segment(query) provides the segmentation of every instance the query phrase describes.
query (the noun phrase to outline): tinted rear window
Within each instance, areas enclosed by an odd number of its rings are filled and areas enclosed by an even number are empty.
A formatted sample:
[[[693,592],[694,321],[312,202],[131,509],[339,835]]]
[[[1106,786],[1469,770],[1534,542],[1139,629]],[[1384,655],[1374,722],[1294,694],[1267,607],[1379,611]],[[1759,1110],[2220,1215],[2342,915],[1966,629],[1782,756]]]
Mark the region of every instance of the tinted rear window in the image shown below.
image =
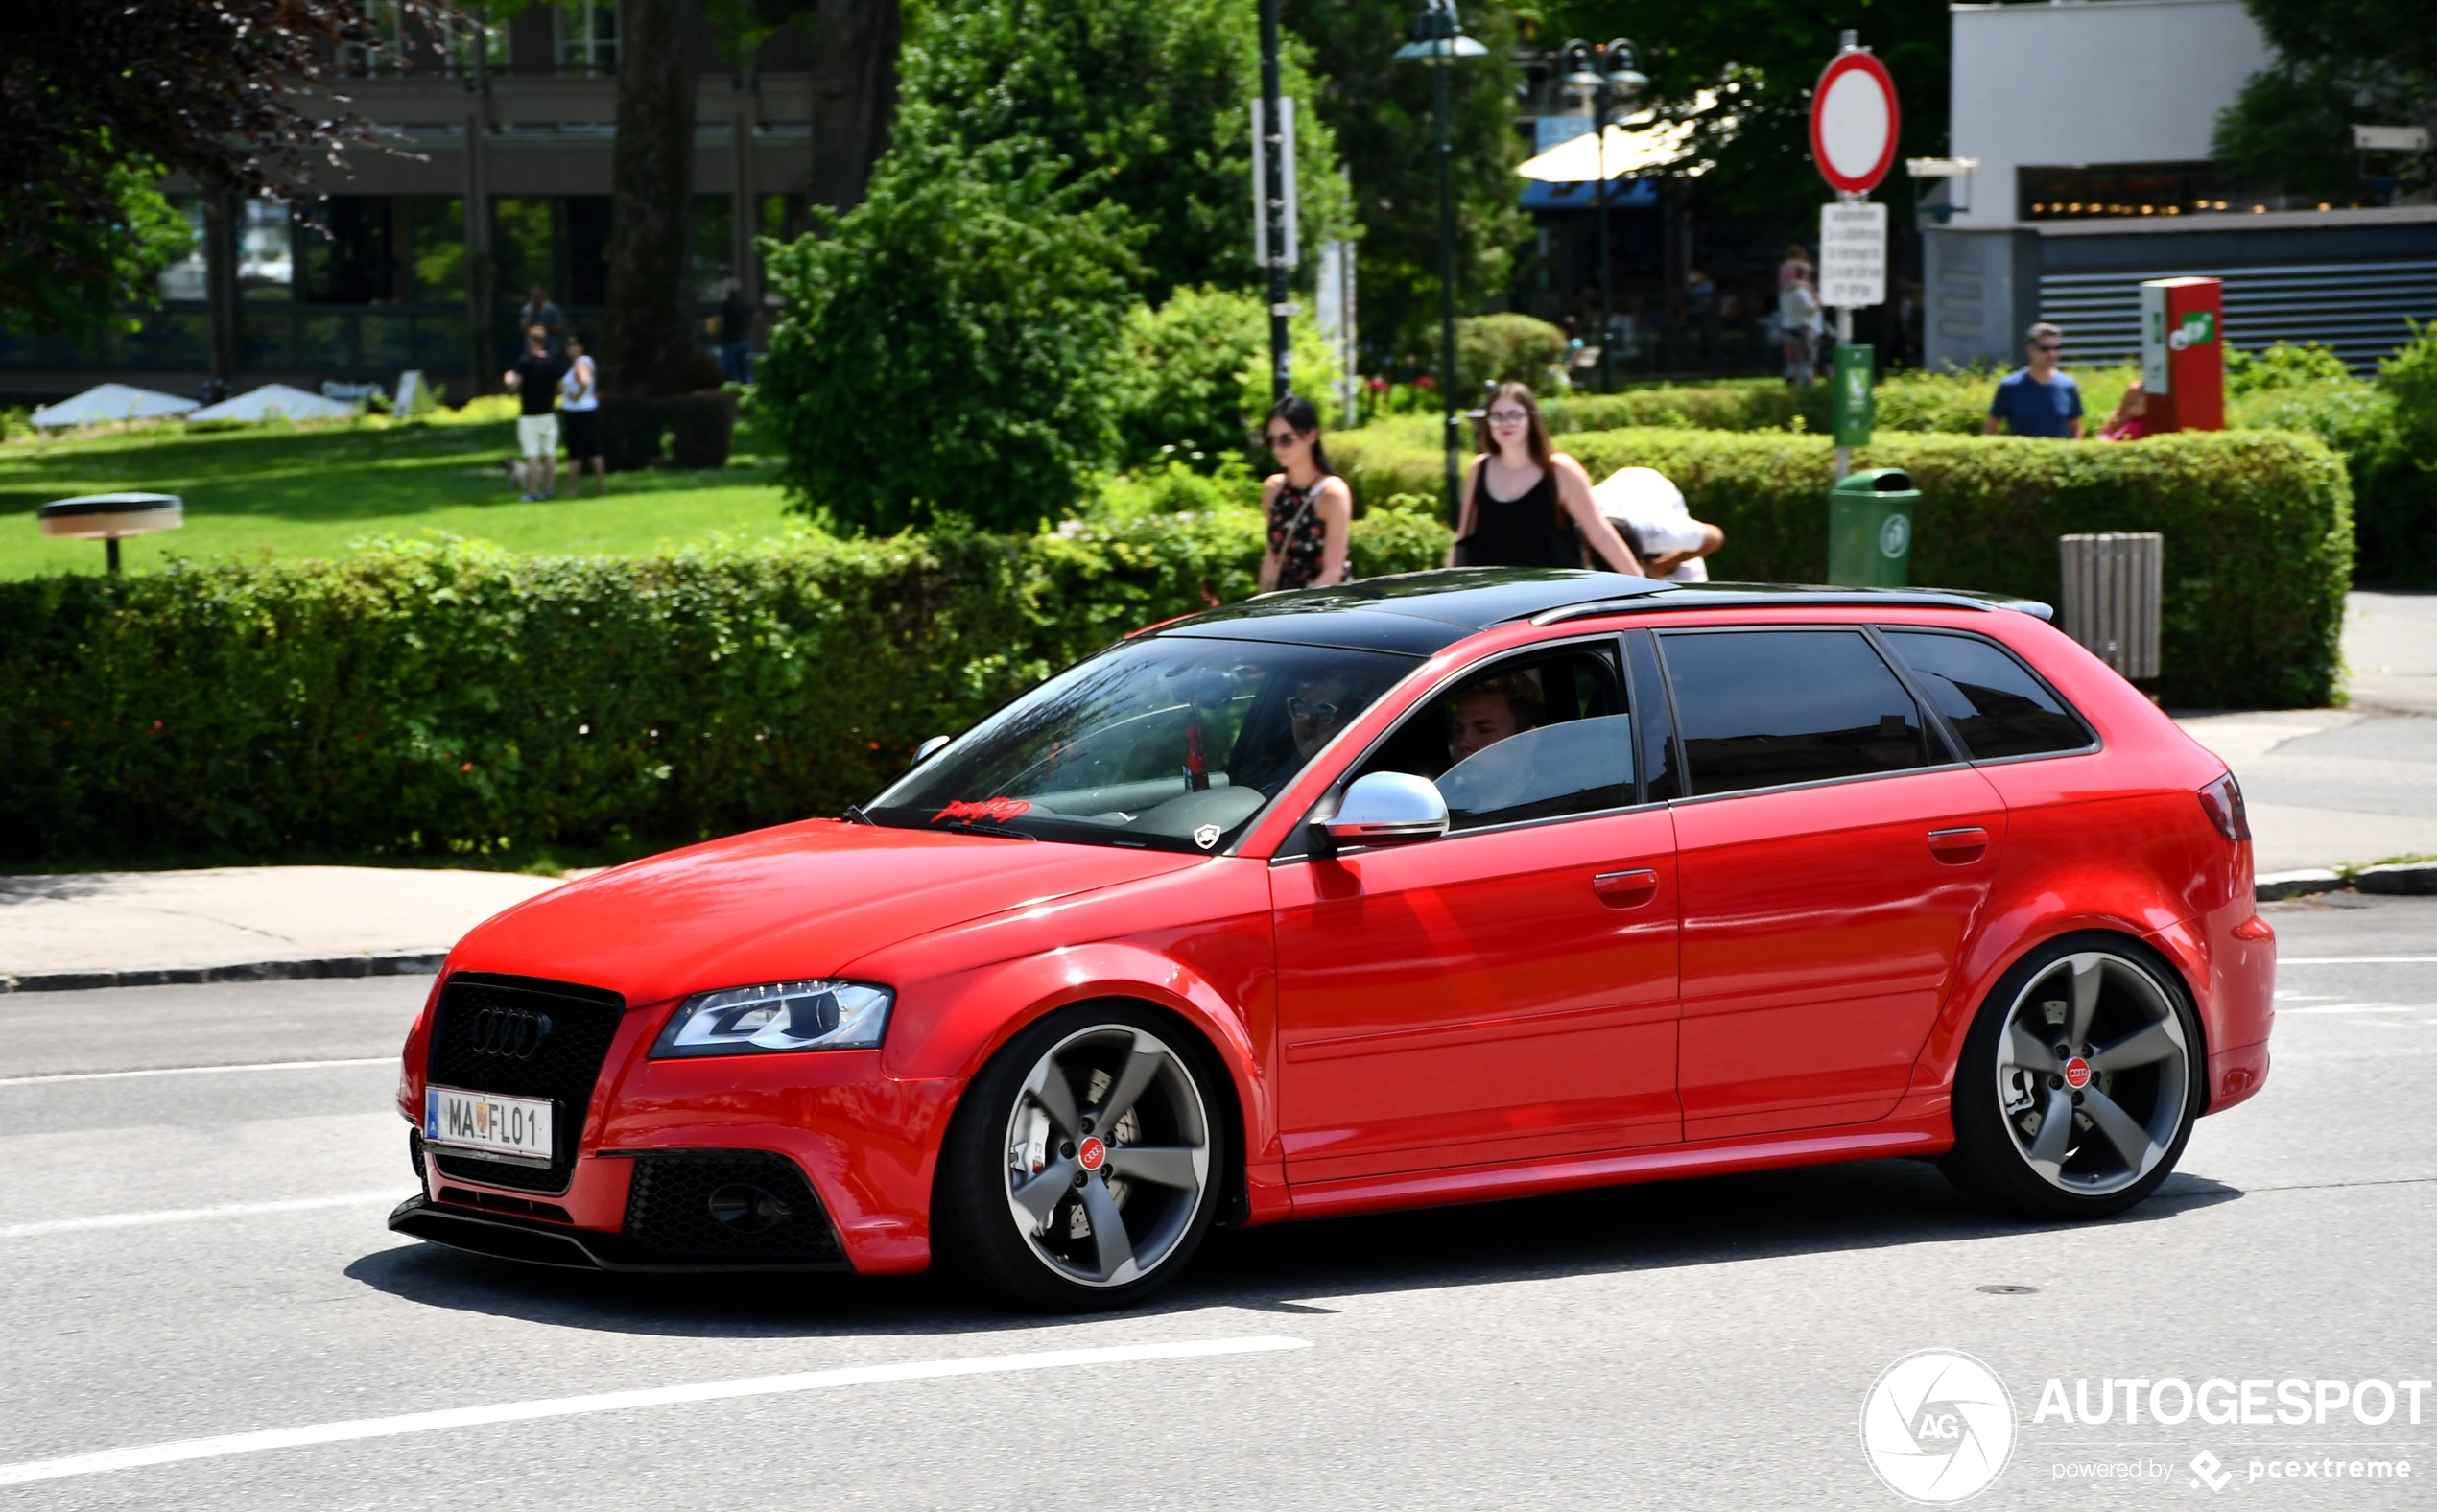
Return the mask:
[[[1973,637],[1888,629],[1885,637],[1976,760],[2083,749],[2094,742],[2081,721],[2017,659],[1994,644]]]
[[[1697,795],[1916,768],[1930,764],[1925,721],[1912,697],[1861,633],[1846,629],[1665,634],[1661,638],[1678,718],[1691,792]]]

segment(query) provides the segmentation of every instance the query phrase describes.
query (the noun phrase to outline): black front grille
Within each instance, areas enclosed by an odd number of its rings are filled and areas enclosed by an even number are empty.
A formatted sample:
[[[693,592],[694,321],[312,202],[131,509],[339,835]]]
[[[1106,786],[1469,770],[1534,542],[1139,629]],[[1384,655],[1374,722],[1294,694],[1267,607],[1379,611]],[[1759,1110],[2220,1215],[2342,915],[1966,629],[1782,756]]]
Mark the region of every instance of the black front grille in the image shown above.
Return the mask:
[[[566,1223],[574,1221],[565,1208],[555,1204],[452,1187],[442,1187],[439,1201],[478,1207]]]
[[[801,1170],[788,1158],[771,1152],[717,1150],[653,1153],[638,1156],[623,1227],[626,1238],[640,1247],[670,1257],[784,1262],[833,1262],[840,1253],[836,1233]]]
[[[461,1179],[534,1192],[560,1193],[567,1191],[589,1101],[625,1008],[617,994],[577,985],[515,977],[462,972],[450,979],[442,993],[432,1034],[428,1067],[429,1081],[443,1086],[514,1097],[550,1099],[554,1101],[553,1160],[547,1169],[433,1149],[441,1172]]]

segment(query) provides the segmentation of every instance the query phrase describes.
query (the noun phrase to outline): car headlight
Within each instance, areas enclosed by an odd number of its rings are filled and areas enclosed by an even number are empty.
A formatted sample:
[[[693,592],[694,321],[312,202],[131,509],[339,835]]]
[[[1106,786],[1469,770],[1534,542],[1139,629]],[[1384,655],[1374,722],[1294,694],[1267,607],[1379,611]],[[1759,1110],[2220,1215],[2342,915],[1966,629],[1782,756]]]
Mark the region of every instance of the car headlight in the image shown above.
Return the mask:
[[[653,1059],[873,1047],[881,1045],[893,999],[891,989],[863,983],[830,980],[797,980],[714,991],[695,995],[684,1002],[663,1030],[650,1054]]]

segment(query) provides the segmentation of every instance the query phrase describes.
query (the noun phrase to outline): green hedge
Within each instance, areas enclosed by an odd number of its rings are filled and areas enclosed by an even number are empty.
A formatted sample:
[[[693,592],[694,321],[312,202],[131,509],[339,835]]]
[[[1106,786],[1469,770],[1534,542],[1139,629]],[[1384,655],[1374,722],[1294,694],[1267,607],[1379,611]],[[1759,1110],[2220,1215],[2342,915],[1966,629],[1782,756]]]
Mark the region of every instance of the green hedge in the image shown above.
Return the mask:
[[[2335,697],[2342,618],[2353,553],[2350,490],[2341,460],[2311,437],[2268,432],[2178,435],[2125,445],[1920,436],[1885,437],[1855,454],[1857,467],[1905,467],[1922,491],[1910,571],[1914,582],[2012,594],[2055,602],[2061,594],[2057,535],[2093,531],[2156,531],[2165,537],[2161,697],[2170,703],[2282,707],[2324,705]],[[1656,466],[1683,487],[1693,514],[1723,527],[1729,543],[1712,567],[1718,579],[1818,582],[1826,572],[1826,492],[1833,480],[1833,450],[1826,437],[1621,431],[1565,437],[1565,445],[1597,477],[1623,465]]]
[[[347,852],[444,855],[678,841],[818,814],[868,795],[928,736],[954,730],[1054,669],[1137,626],[1251,593],[1261,547],[1258,516],[1236,511],[1095,526],[1087,534],[844,541],[810,535],[774,547],[703,549],[657,558],[528,557],[472,545],[388,544],[338,561],[186,567],[129,578],[63,577],[0,585],[0,853],[17,861]],[[1435,565],[1447,536],[1431,520],[1384,510],[1357,525],[1354,562],[1364,576]]]
[[[2349,586],[2353,547],[2351,494],[2342,460],[2313,437],[2289,432],[2232,432],[2158,437],[2131,445],[1936,436],[1886,436],[1856,453],[1856,466],[1905,466],[1924,491],[1912,564],[1914,582],[2015,594],[2054,603],[2061,592],[2056,535],[2089,531],[2159,531],[2166,537],[2162,697],[2188,704],[2288,707],[2321,705],[2334,697],[2343,597]],[[1729,543],[1711,567],[1719,579],[1816,582],[1826,575],[1826,492],[1833,479],[1833,449],[1826,437],[1642,428],[1563,436],[1557,439],[1598,479],[1621,465],[1652,465],[1680,484],[1695,516],[1720,524]],[[1402,492],[1437,496],[1441,462],[1425,431],[1402,423],[1331,437],[1330,447],[1366,502]]]

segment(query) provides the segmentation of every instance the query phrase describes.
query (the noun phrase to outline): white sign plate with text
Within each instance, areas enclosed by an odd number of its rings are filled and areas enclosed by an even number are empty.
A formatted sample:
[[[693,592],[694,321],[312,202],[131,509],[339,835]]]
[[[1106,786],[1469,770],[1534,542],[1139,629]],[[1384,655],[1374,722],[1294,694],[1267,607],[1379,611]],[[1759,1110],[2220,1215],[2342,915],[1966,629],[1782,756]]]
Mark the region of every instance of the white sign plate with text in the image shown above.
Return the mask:
[[[1887,233],[1887,213],[1885,204],[1866,201],[1843,201],[1822,206],[1820,230],[1819,298],[1821,305],[1838,309],[1860,309],[1884,303]]]

